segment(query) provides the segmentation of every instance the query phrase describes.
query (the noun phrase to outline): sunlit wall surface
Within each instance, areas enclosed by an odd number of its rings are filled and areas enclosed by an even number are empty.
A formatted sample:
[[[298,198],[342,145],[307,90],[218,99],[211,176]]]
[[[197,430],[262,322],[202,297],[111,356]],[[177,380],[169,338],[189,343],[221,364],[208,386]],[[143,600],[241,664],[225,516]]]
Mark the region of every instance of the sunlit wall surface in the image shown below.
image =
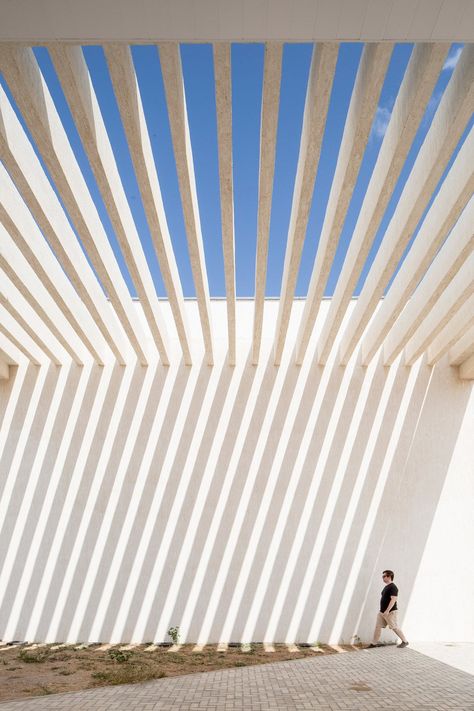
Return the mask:
[[[474,538],[472,436],[474,429],[472,383],[461,380],[445,358],[432,369],[422,358],[410,369],[400,359],[388,369],[377,356],[364,368],[357,350],[345,368],[334,358],[323,367],[316,362],[314,337],[302,366],[294,365],[294,341],[304,302],[295,302],[281,366],[274,366],[272,345],[279,302],[266,301],[262,349],[258,366],[251,363],[253,301],[238,301],[237,366],[228,366],[225,301],[211,301],[216,338],[214,367],[208,366],[198,336],[194,365],[185,367],[178,354],[167,368],[158,362],[147,365],[33,365],[24,358],[0,384],[0,639],[58,642],[138,642],[166,640],[169,626],[179,625],[183,642],[267,641],[344,642],[370,639],[381,588],[381,570],[395,569],[403,628],[410,639],[468,640],[474,626],[472,602],[467,591],[474,588],[474,574],[469,562]],[[185,302],[190,323],[198,324],[196,302]],[[331,304],[325,300],[314,331],[318,332]]]

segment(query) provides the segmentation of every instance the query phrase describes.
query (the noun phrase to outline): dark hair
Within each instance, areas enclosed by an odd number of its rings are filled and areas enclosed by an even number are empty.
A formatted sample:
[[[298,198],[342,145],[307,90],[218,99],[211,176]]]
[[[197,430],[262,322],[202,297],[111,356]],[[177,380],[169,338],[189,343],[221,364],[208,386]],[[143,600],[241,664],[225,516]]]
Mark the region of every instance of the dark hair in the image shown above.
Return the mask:
[[[383,575],[388,575],[391,579],[393,582],[394,576],[394,572],[390,570],[384,570],[383,573]]]

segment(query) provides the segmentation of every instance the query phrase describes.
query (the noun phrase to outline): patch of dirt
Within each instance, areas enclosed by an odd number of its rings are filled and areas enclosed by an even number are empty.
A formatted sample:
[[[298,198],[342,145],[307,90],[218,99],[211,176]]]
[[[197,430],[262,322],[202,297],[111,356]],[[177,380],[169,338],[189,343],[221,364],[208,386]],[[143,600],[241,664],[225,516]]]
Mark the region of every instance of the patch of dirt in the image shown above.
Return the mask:
[[[218,651],[216,645],[206,645],[199,651],[194,651],[195,645],[184,645],[177,649],[162,647],[152,648],[148,645],[138,645],[129,650],[116,646],[104,650],[100,644],[86,647],[68,646],[54,649],[55,645],[37,647],[4,647],[0,649],[0,702],[28,697],[82,690],[103,686],[141,682],[165,677],[309,657],[338,653],[336,649],[323,645],[316,648],[302,646],[291,652],[286,644],[274,644],[274,652],[266,651],[262,644],[252,644],[247,647],[248,651],[243,651],[240,646],[230,646],[224,651]],[[355,652],[356,647],[348,645],[336,648]]]

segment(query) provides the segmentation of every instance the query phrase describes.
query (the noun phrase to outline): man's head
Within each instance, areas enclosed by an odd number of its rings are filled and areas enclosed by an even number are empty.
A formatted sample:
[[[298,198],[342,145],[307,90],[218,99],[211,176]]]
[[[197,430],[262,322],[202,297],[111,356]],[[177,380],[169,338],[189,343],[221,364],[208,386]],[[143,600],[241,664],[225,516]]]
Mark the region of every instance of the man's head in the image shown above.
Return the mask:
[[[390,570],[384,570],[382,576],[385,583],[387,584],[394,579],[394,572]]]

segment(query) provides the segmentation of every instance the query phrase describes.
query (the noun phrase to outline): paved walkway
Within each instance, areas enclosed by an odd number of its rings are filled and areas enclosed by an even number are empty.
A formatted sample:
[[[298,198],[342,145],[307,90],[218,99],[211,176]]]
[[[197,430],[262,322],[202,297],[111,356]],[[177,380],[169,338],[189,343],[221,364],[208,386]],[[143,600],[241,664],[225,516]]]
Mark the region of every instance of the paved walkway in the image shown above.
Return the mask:
[[[410,644],[410,649],[420,652],[434,659],[438,660],[456,668],[474,675],[474,643],[467,643],[457,642],[453,643],[445,642],[415,642]]]
[[[54,711],[58,709],[101,711],[111,710],[178,711],[222,710],[271,711],[282,709],[301,711],[308,709],[319,711],[448,711],[474,711],[474,677],[411,649],[399,650],[394,647],[284,662],[170,678],[132,686],[111,687],[0,704],[0,711]]]

